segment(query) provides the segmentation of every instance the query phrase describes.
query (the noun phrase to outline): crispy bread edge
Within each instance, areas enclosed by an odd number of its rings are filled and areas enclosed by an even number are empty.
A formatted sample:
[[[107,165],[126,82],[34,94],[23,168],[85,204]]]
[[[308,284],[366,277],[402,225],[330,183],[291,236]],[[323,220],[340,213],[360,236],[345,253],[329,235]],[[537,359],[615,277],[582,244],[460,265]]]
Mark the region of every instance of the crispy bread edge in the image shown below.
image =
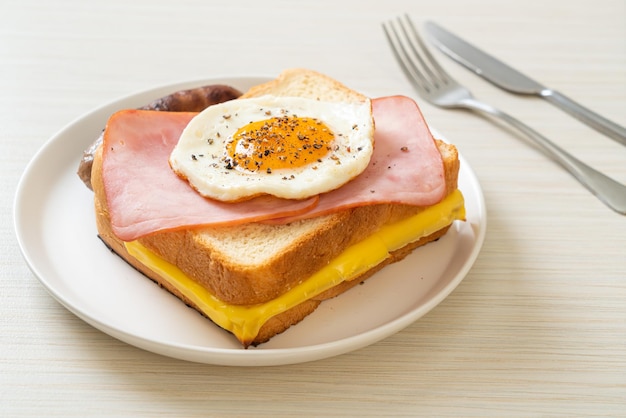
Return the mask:
[[[291,68],[281,72],[278,77],[270,81],[254,86],[239,97],[246,98],[257,97],[269,94],[281,96],[297,96],[317,100],[323,99],[328,101],[361,102],[367,99],[366,96],[350,88],[338,81],[324,74],[312,70],[299,68]]]

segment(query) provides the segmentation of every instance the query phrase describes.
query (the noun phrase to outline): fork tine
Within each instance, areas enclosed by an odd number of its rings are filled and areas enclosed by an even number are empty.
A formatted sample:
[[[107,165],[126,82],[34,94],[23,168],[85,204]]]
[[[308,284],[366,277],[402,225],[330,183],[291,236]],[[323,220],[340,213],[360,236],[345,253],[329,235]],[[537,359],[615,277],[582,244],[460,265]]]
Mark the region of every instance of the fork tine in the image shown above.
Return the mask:
[[[454,82],[432,55],[422,39],[409,16],[406,13],[403,20],[401,16],[394,21],[383,23],[383,27],[385,34],[393,52],[403,71],[416,89],[430,93],[434,90],[449,84],[454,84]]]
[[[415,57],[417,58],[424,69],[432,79],[435,84],[439,84],[439,82],[446,84],[451,80],[449,76],[430,52],[422,38],[419,34],[408,14],[404,14],[404,25],[401,18],[398,18],[398,20],[410,47]],[[420,53],[417,49],[416,45],[419,45]],[[410,41],[412,38],[413,42]]]
[[[395,57],[405,75],[418,91],[423,90],[428,90],[428,82],[410,58],[407,50],[402,41],[392,21],[386,24],[384,22],[382,26],[388,42]]]

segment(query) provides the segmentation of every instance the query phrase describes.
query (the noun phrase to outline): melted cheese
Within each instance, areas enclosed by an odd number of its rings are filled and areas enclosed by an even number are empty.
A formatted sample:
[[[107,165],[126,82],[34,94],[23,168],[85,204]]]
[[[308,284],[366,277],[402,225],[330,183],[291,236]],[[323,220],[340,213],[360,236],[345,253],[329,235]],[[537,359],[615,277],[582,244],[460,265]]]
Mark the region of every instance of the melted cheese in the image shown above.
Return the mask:
[[[461,192],[457,190],[440,202],[409,218],[386,226],[364,240],[348,248],[325,267],[284,294],[271,301],[254,305],[234,305],[221,301],[186,275],[174,265],[162,259],[142,245],[138,241],[126,242],[125,246],[129,254],[158,274],[171,285],[177,289],[214,322],[221,327],[233,333],[240,341],[249,343],[255,338],[263,324],[273,317],[345,281],[353,280],[385,260],[394,251],[435,232],[458,220],[465,220],[464,200]]]

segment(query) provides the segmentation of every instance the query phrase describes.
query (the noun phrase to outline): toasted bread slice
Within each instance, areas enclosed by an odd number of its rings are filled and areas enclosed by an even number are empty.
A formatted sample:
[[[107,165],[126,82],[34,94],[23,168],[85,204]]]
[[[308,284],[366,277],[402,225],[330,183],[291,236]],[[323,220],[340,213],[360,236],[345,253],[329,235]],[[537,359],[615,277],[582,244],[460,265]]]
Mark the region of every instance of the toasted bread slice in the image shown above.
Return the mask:
[[[367,97],[326,75],[311,70],[297,68],[284,70],[276,79],[253,87],[243,94],[240,98],[244,98],[259,97],[265,95],[301,97],[316,100],[322,100],[332,102],[338,102],[357,103],[365,101]]]
[[[419,213],[423,208],[405,205],[381,204],[355,208],[332,214],[282,225],[272,225],[257,223],[235,226],[209,227],[191,230],[157,233],[139,239],[140,243],[162,259],[174,265],[220,300],[235,305],[253,305],[273,300],[318,271],[346,248],[364,239],[385,225]],[[391,257],[356,279],[341,284],[274,317],[264,324],[254,339],[240,342],[245,346],[259,344],[282,332],[314,311],[322,300],[338,295],[364,280],[388,264],[402,259],[415,248],[437,239],[447,231],[447,227],[391,253]],[[253,88],[241,97],[270,94],[315,96],[324,100],[363,100],[364,96],[323,75],[306,70],[289,70],[276,80]],[[112,233],[101,174],[102,149],[95,154],[92,176],[98,232],[101,238],[110,248],[140,271],[200,312],[199,308],[159,275],[131,256],[123,243]],[[457,187],[459,162],[456,148],[441,141],[436,141],[444,162],[447,191],[451,194]]]

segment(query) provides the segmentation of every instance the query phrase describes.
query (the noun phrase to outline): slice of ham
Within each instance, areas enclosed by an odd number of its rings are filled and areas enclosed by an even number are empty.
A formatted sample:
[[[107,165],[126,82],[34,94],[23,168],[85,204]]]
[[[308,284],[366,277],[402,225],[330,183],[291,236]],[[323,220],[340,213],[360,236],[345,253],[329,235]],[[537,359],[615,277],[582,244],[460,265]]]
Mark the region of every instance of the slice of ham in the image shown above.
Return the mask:
[[[184,113],[131,110],[124,110],[113,115],[108,121],[103,140],[103,180],[112,229],[118,238],[124,241],[130,241],[155,232],[180,229],[200,225],[234,224],[266,220],[278,216],[289,216],[310,210],[318,201],[318,197],[297,201],[265,196],[238,203],[225,203],[204,198],[193,190],[188,183],[180,178],[170,169],[168,158],[184,128],[196,113]]]
[[[195,114],[129,110],[118,112],[110,118],[104,136],[103,177],[113,232],[122,240],[129,241],[156,232],[208,225],[238,224],[259,221],[282,223],[321,215],[358,206],[383,203],[398,203],[421,206],[437,203],[445,196],[445,180],[441,156],[417,105],[412,99],[402,96],[392,96],[372,100],[375,125],[375,150],[369,165],[361,175],[339,189],[305,201],[292,201],[268,196],[237,203],[224,203],[204,198],[192,189],[187,182],[179,178],[169,167],[168,158],[183,129]]]
[[[337,189],[336,196],[323,195],[324,204],[329,206],[338,205],[342,208],[356,206],[358,202],[375,203],[396,203],[420,206],[434,205],[444,198],[446,191],[443,160],[436,144],[419,108],[413,99],[402,96],[391,96],[373,100],[373,113],[376,125],[375,136],[375,150],[369,165],[366,170],[343,190]],[[322,211],[322,197],[315,210]]]

